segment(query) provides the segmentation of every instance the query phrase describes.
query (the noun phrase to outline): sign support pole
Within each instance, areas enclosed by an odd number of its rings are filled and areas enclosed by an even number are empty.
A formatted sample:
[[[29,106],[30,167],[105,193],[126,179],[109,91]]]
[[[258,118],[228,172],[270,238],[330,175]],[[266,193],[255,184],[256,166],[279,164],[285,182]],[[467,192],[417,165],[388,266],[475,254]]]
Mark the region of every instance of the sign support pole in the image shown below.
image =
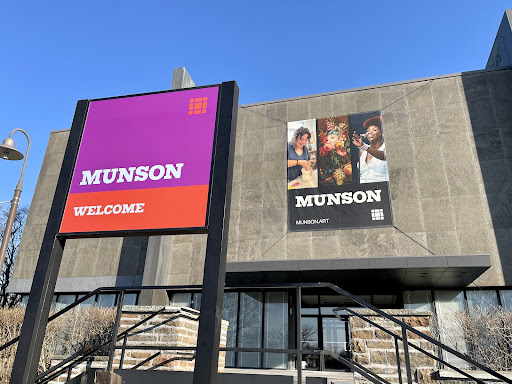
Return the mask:
[[[235,82],[222,83],[219,103],[220,107],[218,123],[215,140],[214,158],[212,164],[211,191],[207,244],[204,270],[197,345],[193,380],[193,384],[216,384],[218,375],[218,364],[223,302],[226,268],[227,244],[228,238],[234,154],[235,132],[238,104],[238,87]]]
[[[64,158],[44,236],[35,272],[19,340],[10,380],[10,384],[33,384],[35,380],[52,299],[66,240],[56,237],[59,231],[68,190],[89,104],[88,100],[78,101]]]

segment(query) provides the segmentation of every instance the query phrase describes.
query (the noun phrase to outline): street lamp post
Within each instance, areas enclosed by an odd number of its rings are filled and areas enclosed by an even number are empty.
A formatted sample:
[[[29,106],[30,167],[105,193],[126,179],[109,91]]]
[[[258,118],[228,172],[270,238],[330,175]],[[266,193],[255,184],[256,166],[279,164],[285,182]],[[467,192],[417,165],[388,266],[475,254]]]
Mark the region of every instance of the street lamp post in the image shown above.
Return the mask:
[[[14,221],[22,190],[22,182],[26,164],[30,148],[30,139],[28,134],[23,129],[14,129],[10,134],[8,138],[4,139],[2,144],[0,146],[0,158],[8,160],[20,160],[25,157],[22,169],[21,175],[15,190],[5,228],[1,246],[0,249],[0,273],[3,265]],[[25,156],[21,152],[14,148],[14,141],[12,137],[15,131],[21,131],[27,138],[28,144]]]

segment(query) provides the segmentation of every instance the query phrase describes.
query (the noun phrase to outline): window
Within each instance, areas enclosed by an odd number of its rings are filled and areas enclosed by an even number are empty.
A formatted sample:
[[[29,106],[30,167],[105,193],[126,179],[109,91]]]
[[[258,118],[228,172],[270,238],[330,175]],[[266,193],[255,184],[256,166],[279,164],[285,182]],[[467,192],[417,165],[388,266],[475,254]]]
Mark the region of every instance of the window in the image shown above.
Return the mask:
[[[432,311],[432,306],[431,291],[404,291],[403,296],[404,308],[406,309],[426,311]]]
[[[500,290],[499,292],[501,303],[501,304],[505,310],[512,310],[512,290]]]
[[[261,348],[262,334],[262,330],[263,292],[242,292],[240,299],[239,339],[239,346],[247,348]],[[239,352],[238,367],[256,368],[260,368],[260,358],[261,354],[258,352]]]
[[[96,305],[99,307],[114,307],[116,300],[116,294],[98,294],[97,296],[97,300]]]
[[[227,334],[227,338],[226,347],[236,347],[237,324],[238,304],[238,292],[225,292],[224,295],[223,313],[222,318],[229,322]],[[225,363],[226,367],[235,367],[236,363],[235,358],[235,351],[226,351]]]
[[[265,331],[264,338],[264,347],[269,348],[284,349],[288,348],[288,296],[287,292],[265,292],[265,312],[264,327]],[[264,368],[279,368],[283,369],[287,368],[288,354],[278,353],[264,353]]]
[[[454,349],[467,354],[467,346],[464,340],[460,336],[460,332],[455,317],[458,311],[464,311],[464,293],[460,291],[435,291],[435,307],[439,324],[441,331],[441,342]],[[443,350],[443,359],[448,362],[460,368],[468,368],[463,360]]]
[[[177,293],[172,293],[170,303],[172,306],[179,307],[191,307],[192,297],[192,293],[180,292],[175,292]]]
[[[477,313],[481,311],[486,312],[494,307],[498,306],[498,299],[497,294],[495,290],[479,290],[477,291],[467,291],[467,297],[468,307],[470,315]]]

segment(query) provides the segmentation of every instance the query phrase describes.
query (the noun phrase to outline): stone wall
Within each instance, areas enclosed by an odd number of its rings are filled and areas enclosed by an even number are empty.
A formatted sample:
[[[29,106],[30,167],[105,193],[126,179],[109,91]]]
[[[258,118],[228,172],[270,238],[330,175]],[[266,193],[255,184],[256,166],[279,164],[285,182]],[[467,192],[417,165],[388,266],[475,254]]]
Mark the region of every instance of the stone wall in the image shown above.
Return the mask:
[[[179,308],[173,307],[167,307],[165,311],[130,332],[127,341],[127,346],[155,346],[170,347],[174,346],[187,347],[193,347],[197,346],[198,323],[199,311],[184,307]],[[169,370],[194,371],[194,351],[184,351],[162,350],[159,356],[141,365],[147,368]],[[149,306],[124,306],[119,332],[120,333],[128,329],[155,311],[159,307]],[[153,350],[136,349],[126,351],[123,364],[123,369],[128,369],[141,363],[159,351]],[[222,324],[220,346],[226,347],[228,322],[223,320]],[[219,371],[223,372],[225,364],[225,352],[219,352]],[[118,350],[114,362],[114,366],[118,366],[122,351]],[[117,344],[122,346],[122,340]]]
[[[395,348],[394,337],[356,316],[350,316],[351,348],[354,361],[387,380],[391,382],[398,382],[398,369]],[[385,310],[386,313],[427,335],[431,337],[430,318],[432,313],[428,312],[401,309],[399,310]],[[421,383],[431,382],[431,375],[436,368],[436,362],[422,353],[409,346],[409,352],[412,374]],[[358,313],[367,317],[375,323],[396,334],[401,336],[401,327],[393,322],[375,314],[372,310],[357,310]],[[432,354],[436,355],[435,345],[414,334],[407,332],[408,339],[411,343],[420,347]],[[405,362],[403,351],[403,344],[399,340],[400,363],[402,370],[402,380],[406,383]],[[355,374],[356,382],[367,382],[362,376]]]
[[[164,311],[133,330],[129,332],[126,345],[137,347],[151,346],[162,347],[196,347],[197,341],[199,311],[184,307],[166,307]],[[194,351],[132,349],[125,352],[122,369],[130,369],[140,364],[140,369],[184,371],[194,371]],[[156,306],[124,306],[118,334],[128,329],[161,308]],[[74,368],[71,377],[75,377],[87,368],[107,368],[108,357],[95,357]],[[225,347],[227,338],[228,322],[223,319],[221,331],[220,347]],[[219,372],[223,372],[225,365],[225,352],[219,352]],[[114,369],[119,368],[121,354],[121,350],[115,350]],[[50,383],[54,384],[66,381],[67,373],[60,376]],[[52,366],[61,362],[64,357],[52,360]],[[119,346],[123,345],[123,339],[116,344]],[[159,355],[150,360],[157,352]]]

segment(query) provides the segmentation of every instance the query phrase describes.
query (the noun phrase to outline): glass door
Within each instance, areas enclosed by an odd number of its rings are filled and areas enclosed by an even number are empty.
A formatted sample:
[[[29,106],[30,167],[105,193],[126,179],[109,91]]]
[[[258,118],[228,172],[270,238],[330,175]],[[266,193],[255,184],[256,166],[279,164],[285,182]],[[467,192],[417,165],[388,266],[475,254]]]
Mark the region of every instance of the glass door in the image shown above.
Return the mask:
[[[333,317],[322,317],[322,323],[323,349],[333,352],[338,355],[344,357],[348,355],[349,348],[348,341],[348,321],[341,321],[337,318]],[[338,361],[330,356],[325,356],[325,369],[345,369],[347,368]]]
[[[301,342],[303,350],[315,350],[319,348],[318,316],[313,316],[307,317],[301,316]],[[308,354],[307,352],[303,352],[302,361],[302,368],[310,370],[319,370],[320,366],[319,355],[313,354]]]

